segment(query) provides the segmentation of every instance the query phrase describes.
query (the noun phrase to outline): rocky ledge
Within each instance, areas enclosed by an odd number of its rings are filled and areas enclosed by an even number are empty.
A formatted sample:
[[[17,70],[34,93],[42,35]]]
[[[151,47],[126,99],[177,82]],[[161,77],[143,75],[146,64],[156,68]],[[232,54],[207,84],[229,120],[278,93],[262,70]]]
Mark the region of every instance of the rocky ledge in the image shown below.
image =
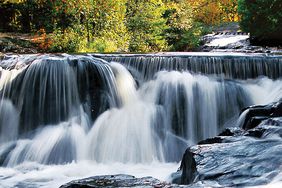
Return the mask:
[[[254,106],[246,109],[241,115],[242,127],[227,129],[217,137],[202,141],[197,145],[187,149],[183,157],[181,165],[181,176],[173,181],[183,184],[190,184],[189,187],[231,187],[238,186],[242,187],[263,185],[282,180],[278,175],[282,173],[282,123],[282,118],[281,114],[282,106],[282,101],[264,106]]]

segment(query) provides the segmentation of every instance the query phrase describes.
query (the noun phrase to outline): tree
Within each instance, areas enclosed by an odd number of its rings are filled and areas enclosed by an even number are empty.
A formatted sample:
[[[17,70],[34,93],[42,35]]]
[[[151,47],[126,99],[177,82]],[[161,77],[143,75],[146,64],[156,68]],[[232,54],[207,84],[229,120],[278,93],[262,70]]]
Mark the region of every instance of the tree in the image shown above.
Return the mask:
[[[174,50],[183,51],[192,50],[198,46],[202,35],[206,33],[208,27],[219,24],[223,22],[238,21],[237,8],[237,0],[2,0],[0,3],[0,10],[4,13],[0,20],[0,24],[4,30],[10,30],[26,32],[39,33],[43,33],[46,38],[50,38],[47,46],[51,45],[52,50],[57,52],[64,50],[68,52],[80,51],[119,52],[145,52]]]
[[[192,36],[193,34],[188,37],[188,33],[190,33],[194,25],[194,23],[193,10],[189,4],[187,4],[186,0],[168,0],[170,1],[166,1],[166,9],[164,15],[167,21],[166,25],[169,27],[165,30],[165,35],[169,45],[172,50],[183,51],[183,50],[187,50],[194,47],[194,45],[192,44],[194,40]]]
[[[17,16],[19,13],[19,12],[16,7],[17,5],[18,4],[6,1],[2,2],[0,0],[0,12],[2,13],[0,17],[0,31],[15,31],[17,27],[16,26],[16,22]]]
[[[143,52],[162,51],[167,49],[167,44],[164,35],[164,31],[166,28],[166,20],[162,17],[165,10],[165,4],[160,0],[128,0],[127,7],[127,27],[129,32],[131,36],[130,39],[129,50],[135,52]]]
[[[101,52],[123,51],[124,52],[128,50],[129,36],[125,23],[126,15],[126,4],[127,0],[110,0],[106,1],[102,0],[96,0],[94,8],[93,10],[92,25],[93,34],[92,32],[93,40],[93,46]]]
[[[282,45],[282,26],[281,28],[282,22],[282,0],[238,0],[238,10],[241,17],[241,21],[240,24],[242,29],[247,32],[250,32],[251,36],[251,41],[253,44],[270,45]]]
[[[193,9],[195,15],[195,19],[199,22],[209,25],[215,25],[219,24],[223,22],[231,22],[238,21],[237,6],[237,0],[188,0],[188,2]]]
[[[223,13],[223,21],[228,22],[237,22],[239,21],[238,10],[238,1],[236,0],[222,0],[220,6]]]

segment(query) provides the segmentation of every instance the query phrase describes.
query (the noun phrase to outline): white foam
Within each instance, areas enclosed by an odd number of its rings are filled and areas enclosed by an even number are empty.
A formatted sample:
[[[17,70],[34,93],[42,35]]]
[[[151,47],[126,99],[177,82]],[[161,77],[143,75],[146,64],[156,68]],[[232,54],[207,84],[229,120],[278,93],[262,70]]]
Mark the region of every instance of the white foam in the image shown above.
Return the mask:
[[[40,187],[44,188],[57,187],[70,181],[83,178],[99,175],[127,174],[138,177],[142,177],[151,176],[164,181],[168,180],[171,173],[176,171],[180,164],[174,163],[165,163],[153,162],[149,164],[124,164],[120,163],[104,164],[99,164],[92,161],[81,161],[78,163],[74,163],[63,165],[43,165],[36,163],[30,163],[26,162],[13,168],[0,168],[0,187],[10,188],[15,187],[20,184],[25,185],[21,187],[27,187],[27,185],[31,185],[31,187]]]

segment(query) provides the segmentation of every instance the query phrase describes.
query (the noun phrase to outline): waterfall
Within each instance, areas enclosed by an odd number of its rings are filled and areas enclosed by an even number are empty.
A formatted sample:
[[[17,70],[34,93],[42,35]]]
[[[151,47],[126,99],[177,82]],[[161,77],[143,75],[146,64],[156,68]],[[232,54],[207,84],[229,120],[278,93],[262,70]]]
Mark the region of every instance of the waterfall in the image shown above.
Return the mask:
[[[173,70],[178,71],[188,71],[196,73],[216,75],[220,75],[226,78],[235,79],[241,79],[256,78],[260,76],[266,76],[273,79],[280,78],[282,73],[282,60],[281,56],[269,56],[264,54],[253,56],[252,55],[231,53],[230,54],[214,53],[183,53],[185,54],[177,53],[168,53],[166,54],[148,54],[143,55],[135,54],[107,54],[109,55],[101,54],[93,54],[94,57],[102,58],[108,61],[121,62],[134,75],[138,76],[138,81],[146,81],[150,79],[158,72],[164,70],[169,71]]]
[[[0,120],[0,144],[3,143],[15,140],[17,139],[18,133],[19,115],[11,101],[3,99],[3,100],[0,101],[0,115],[1,113]]]
[[[165,144],[164,150],[166,151],[167,160],[177,160],[182,153],[178,151],[184,151],[188,144],[194,144],[203,139],[214,136],[221,130],[224,128],[224,123],[235,115],[238,114],[243,107],[253,104],[248,92],[242,83],[228,80],[219,80],[200,75],[193,75],[188,72],[179,72],[173,71],[171,72],[160,72],[157,74],[155,79],[145,84],[141,88],[142,98],[152,102],[161,108],[164,113],[162,117],[159,117],[159,124],[157,129]],[[176,150],[172,154],[171,150]]]
[[[31,60],[29,56],[25,59],[21,58],[19,64],[25,64],[26,66],[20,70],[3,70],[0,82],[1,93],[2,98],[11,100],[20,115],[20,122],[19,131],[25,133],[33,130],[42,125],[55,124],[66,120],[80,113],[79,106],[82,105],[89,114],[94,119],[102,112],[111,107],[118,106],[119,102],[116,95],[116,92],[114,76],[110,68],[106,63],[94,58],[84,57],[79,58],[71,57],[58,57],[44,55]]]
[[[112,164],[117,162],[123,164],[151,164],[157,161],[163,163],[180,161],[182,154],[187,147],[203,139],[217,135],[220,131],[229,126],[237,126],[236,121],[242,108],[255,104],[265,104],[280,99],[282,95],[282,82],[281,78],[282,62],[281,56],[267,56],[259,55],[254,57],[246,55],[182,55],[71,55],[64,54],[60,55],[34,55],[6,56],[0,63],[0,163],[6,167],[13,168],[18,165],[34,162],[46,165],[78,163],[82,161],[92,161],[98,164]]]
[[[30,56],[24,56],[19,58],[13,57],[2,60],[4,65],[1,70],[0,87],[0,94],[1,98],[0,105],[0,133],[1,137],[0,156],[1,160],[4,165],[11,166],[22,163],[26,161],[36,161],[43,164],[62,164],[75,161],[82,155],[83,151],[79,149],[83,139],[97,117],[109,108],[119,107],[121,102],[118,97],[114,75],[108,63],[100,59],[84,56],[70,56],[66,55],[58,56],[43,55],[31,58]]]

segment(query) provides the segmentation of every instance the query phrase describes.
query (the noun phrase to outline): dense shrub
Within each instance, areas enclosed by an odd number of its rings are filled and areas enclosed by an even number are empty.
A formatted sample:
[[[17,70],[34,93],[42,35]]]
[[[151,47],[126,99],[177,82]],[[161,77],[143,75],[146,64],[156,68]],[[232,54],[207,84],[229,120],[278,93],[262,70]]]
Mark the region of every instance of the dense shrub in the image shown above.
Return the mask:
[[[179,32],[179,37],[176,39],[175,40],[176,42],[171,46],[171,50],[174,51],[192,51],[198,48],[201,44],[201,37],[209,32],[210,32],[210,28],[203,24],[204,23],[195,22],[191,28],[187,30],[185,30],[180,33]]]
[[[77,32],[72,28],[68,28],[63,32],[62,30],[58,29],[54,31],[50,38],[51,42],[49,49],[50,52],[70,52],[68,53],[78,52],[79,50],[84,44],[85,39],[82,34]]]

